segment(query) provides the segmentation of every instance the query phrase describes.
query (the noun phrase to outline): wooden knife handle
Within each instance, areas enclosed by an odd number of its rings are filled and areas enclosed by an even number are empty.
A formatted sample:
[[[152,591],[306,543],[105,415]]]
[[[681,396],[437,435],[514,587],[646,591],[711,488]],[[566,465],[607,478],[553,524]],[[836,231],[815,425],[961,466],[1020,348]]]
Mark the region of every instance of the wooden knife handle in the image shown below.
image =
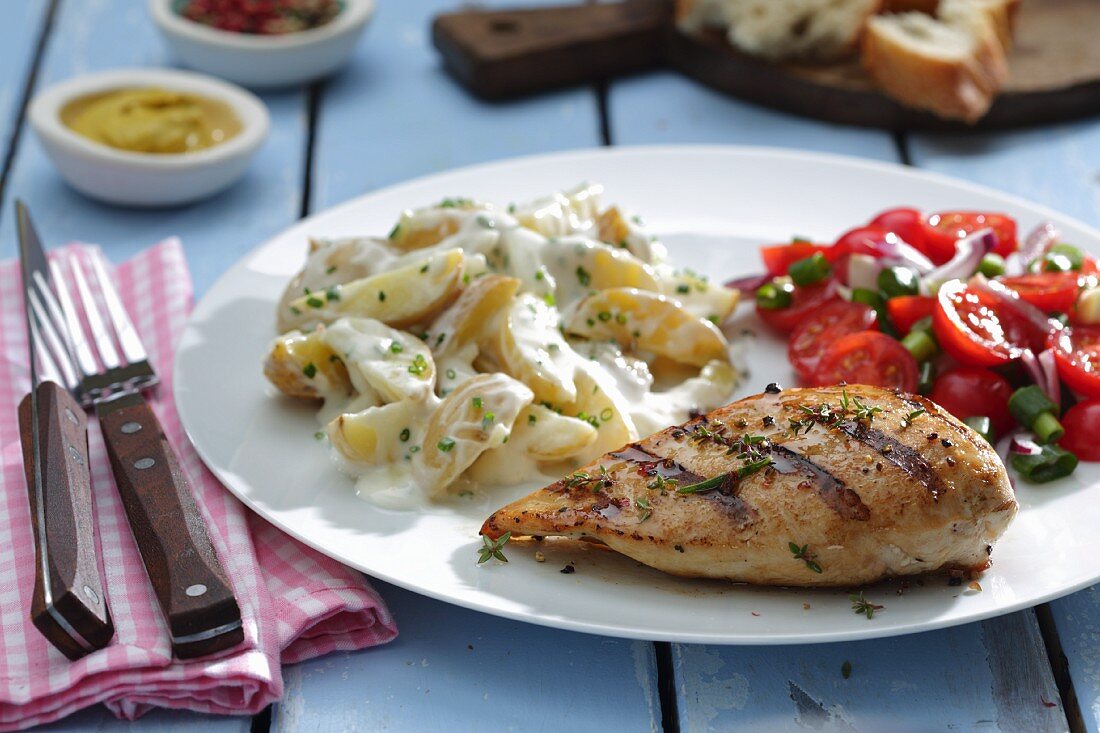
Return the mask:
[[[142,559],[169,627],[175,655],[180,658],[193,658],[228,648],[243,640],[239,608],[207,533],[205,523],[173,451],[156,416],[140,394],[130,394],[96,406],[117,485]]]
[[[42,480],[40,493],[36,488],[34,446],[32,436],[31,395],[24,397],[18,409],[21,438],[35,544],[35,582],[31,606],[31,619],[38,630],[69,659],[76,659],[108,645],[114,632],[105,594],[101,559],[97,554],[90,481],[86,417],[81,407],[63,387],[48,381],[37,386],[39,449],[39,464]]]
[[[437,16],[432,25],[433,43],[442,55],[447,68],[464,86],[483,99],[499,99],[537,92],[556,87],[600,80],[652,68],[662,60],[664,29],[671,25],[671,3],[666,0],[626,0],[618,3],[491,11],[471,9]]]

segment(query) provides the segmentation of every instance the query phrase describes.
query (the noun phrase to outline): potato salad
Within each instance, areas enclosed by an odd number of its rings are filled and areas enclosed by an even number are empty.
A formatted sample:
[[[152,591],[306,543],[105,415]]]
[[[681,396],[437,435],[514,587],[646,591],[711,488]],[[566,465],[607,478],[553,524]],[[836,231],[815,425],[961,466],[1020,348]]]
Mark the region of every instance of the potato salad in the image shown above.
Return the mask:
[[[265,376],[287,397],[317,401],[324,433],[343,471],[355,478],[359,495],[388,508],[410,508],[483,487],[516,484],[561,475],[625,444],[729,402],[738,379],[721,326],[737,305],[738,293],[667,262],[665,247],[645,230],[642,220],[600,203],[601,186],[585,184],[529,203],[501,207],[465,198],[449,198],[423,208],[404,211],[386,236],[312,240],[305,266],[290,282],[277,310],[278,336],[272,343],[264,365]]]

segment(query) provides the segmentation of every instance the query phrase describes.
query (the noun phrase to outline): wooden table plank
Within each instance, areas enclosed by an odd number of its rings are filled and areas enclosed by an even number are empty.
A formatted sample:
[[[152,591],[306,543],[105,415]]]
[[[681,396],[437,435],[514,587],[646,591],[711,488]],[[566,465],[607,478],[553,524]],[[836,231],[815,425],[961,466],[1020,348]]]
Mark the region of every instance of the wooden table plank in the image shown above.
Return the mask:
[[[165,237],[176,234],[182,238],[198,293],[203,292],[233,261],[296,219],[301,206],[306,124],[304,95],[300,90],[263,95],[272,119],[271,135],[254,160],[251,169],[237,185],[211,199],[184,207],[148,210],[127,209],[96,203],[69,188],[58,176],[29,128],[24,130],[0,214],[0,257],[15,255],[14,217],[5,215],[14,195],[27,201],[42,232],[51,246],[75,239],[101,244],[112,259],[123,259]],[[170,65],[169,55],[143,5],[129,0],[108,0],[93,3],[65,0],[58,9],[52,40],[47,46],[38,81],[38,89],[79,74],[117,67],[154,67]]]
[[[329,206],[378,187],[438,171],[499,158],[599,145],[599,120],[594,93],[588,89],[569,90],[510,103],[489,104],[474,99],[447,76],[430,42],[430,18],[436,12],[455,9],[454,0],[423,0],[419,2],[382,3],[352,66],[325,86],[317,136],[313,198],[315,208]],[[523,0],[506,3],[511,6],[548,3]]]
[[[278,733],[335,733],[349,731],[507,731],[511,730],[630,731],[658,731],[661,715],[655,687],[655,662],[651,643],[597,637],[543,628],[478,613],[425,598],[399,588],[378,583],[401,626],[401,635],[390,645],[354,653],[340,653],[286,669],[286,701],[277,707],[271,729]]]
[[[1027,612],[980,624],[913,636],[855,643],[761,648],[672,645],[680,725],[683,731],[727,730],[796,731],[808,727],[848,730],[939,730],[954,726],[962,730],[1063,730],[1066,723],[1033,613]],[[883,132],[832,126],[788,116],[725,98],[672,74],[657,74],[612,85],[609,96],[611,138],[616,144],[697,143],[756,144],[840,152],[897,162],[899,153],[891,136]],[[844,660],[852,663],[852,677],[845,681],[841,671]],[[1047,708],[1037,694],[1055,707]]]
[[[264,94],[272,119],[271,135],[244,180],[217,198],[182,208],[143,211],[103,205],[90,201],[67,187],[56,174],[29,129],[24,129],[1,210],[6,213],[13,197],[21,197],[30,205],[42,234],[51,246],[75,239],[101,244],[112,259],[120,260],[169,235],[181,236],[199,295],[235,260],[298,217],[303,193],[306,110],[304,92]],[[143,4],[127,0],[62,0],[39,75],[38,88],[79,74],[113,67],[158,67],[171,63]],[[219,717],[158,710],[139,720],[133,730],[224,732],[250,730],[250,717]],[[131,725],[116,720],[102,707],[93,707],[54,725],[55,730],[118,730]],[[34,26],[10,22],[0,25],[0,60],[15,52],[6,46]],[[0,258],[16,254],[12,216],[0,215]],[[37,0],[26,3],[7,3],[22,8],[43,8],[47,3]]]
[[[1027,731],[1065,731],[1065,719],[1056,703],[1058,698],[1036,626],[1025,614],[1014,614],[990,621],[941,631],[873,641],[768,648],[676,645],[674,653],[682,731],[734,730],[767,733],[813,729],[910,732],[950,730]],[[850,677],[844,677],[845,662],[850,665]]]
[[[909,141],[913,161],[928,168],[1008,191],[1046,205],[1095,226],[1100,226],[1100,120],[1087,120],[1076,123],[988,136],[976,139],[972,136],[915,136]],[[1050,610],[1066,660],[1085,728],[1093,733],[1100,731],[1100,647],[1100,585],[1050,604]]]
[[[384,648],[332,657],[286,669],[287,695],[273,713],[273,728],[280,731],[557,729],[564,724],[575,730],[656,730],[660,723],[653,646],[553,630],[470,612],[380,583],[402,631],[397,641]],[[430,13],[455,7],[451,0],[383,4],[352,66],[324,86],[315,141],[313,185],[313,208],[325,207],[381,186],[440,170],[514,155],[599,145],[599,120],[594,91],[582,88],[509,104],[487,104],[474,100],[445,75],[429,42]]]
[[[773,111],[728,97],[672,72],[658,72],[614,83],[608,91],[608,108],[612,142],[617,145],[650,144],[732,144],[776,146],[855,155],[895,162],[897,154],[893,138],[887,133],[826,124]]]

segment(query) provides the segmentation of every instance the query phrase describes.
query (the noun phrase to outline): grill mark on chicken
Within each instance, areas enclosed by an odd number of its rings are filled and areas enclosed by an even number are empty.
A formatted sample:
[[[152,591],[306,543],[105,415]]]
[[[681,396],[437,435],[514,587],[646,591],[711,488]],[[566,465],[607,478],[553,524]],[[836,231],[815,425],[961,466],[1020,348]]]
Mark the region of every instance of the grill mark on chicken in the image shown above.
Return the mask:
[[[741,498],[739,494],[740,483],[733,473],[727,473],[719,486],[716,490],[698,495],[718,505],[734,522],[739,529],[743,529],[754,523],[759,516],[757,510]]]
[[[636,443],[632,443],[618,451],[612,452],[609,456],[638,465],[639,474],[649,477],[659,476],[667,481],[674,481],[680,484],[687,485],[702,482],[705,478],[690,471],[674,460],[654,454]]]
[[[773,445],[771,447],[773,466],[781,474],[806,473],[812,475],[816,492],[825,504],[842,517],[863,522],[870,518],[870,510],[863,502],[858,493],[809,458],[783,445]]]
[[[835,427],[846,435],[877,452],[883,459],[899,468],[909,476],[923,485],[930,493],[934,501],[938,499],[941,493],[946,491],[947,487],[940,476],[919,452],[890,436],[860,421],[844,420],[837,423]]]

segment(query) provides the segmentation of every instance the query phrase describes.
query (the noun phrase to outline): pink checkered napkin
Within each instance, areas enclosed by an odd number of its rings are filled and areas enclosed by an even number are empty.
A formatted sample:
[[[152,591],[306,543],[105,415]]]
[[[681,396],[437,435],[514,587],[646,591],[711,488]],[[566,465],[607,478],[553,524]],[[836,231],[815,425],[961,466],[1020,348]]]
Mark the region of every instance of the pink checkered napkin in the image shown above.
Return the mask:
[[[168,636],[117,495],[96,420],[88,421],[96,516],[116,637],[108,648],[71,663],[36,631],[28,617],[33,585],[33,544],[17,422],[17,403],[30,388],[18,262],[0,262],[0,623],[0,730],[14,730],[54,720],[101,701],[120,717],[133,719],[155,706],[228,714],[251,714],[282,695],[281,665],[307,659],[335,650],[348,650],[388,642],[397,632],[386,606],[361,575],[300,544],[245,509],[202,464],[183,433],[172,396],[172,352],[190,310],[192,289],[180,242],[174,238],[157,245],[117,268],[115,282],[163,382],[153,403],[203,509],[212,540],[235,591],[242,613],[246,642],[218,657],[182,662],[172,659]],[[97,247],[73,245],[63,250],[84,257],[102,256]]]

